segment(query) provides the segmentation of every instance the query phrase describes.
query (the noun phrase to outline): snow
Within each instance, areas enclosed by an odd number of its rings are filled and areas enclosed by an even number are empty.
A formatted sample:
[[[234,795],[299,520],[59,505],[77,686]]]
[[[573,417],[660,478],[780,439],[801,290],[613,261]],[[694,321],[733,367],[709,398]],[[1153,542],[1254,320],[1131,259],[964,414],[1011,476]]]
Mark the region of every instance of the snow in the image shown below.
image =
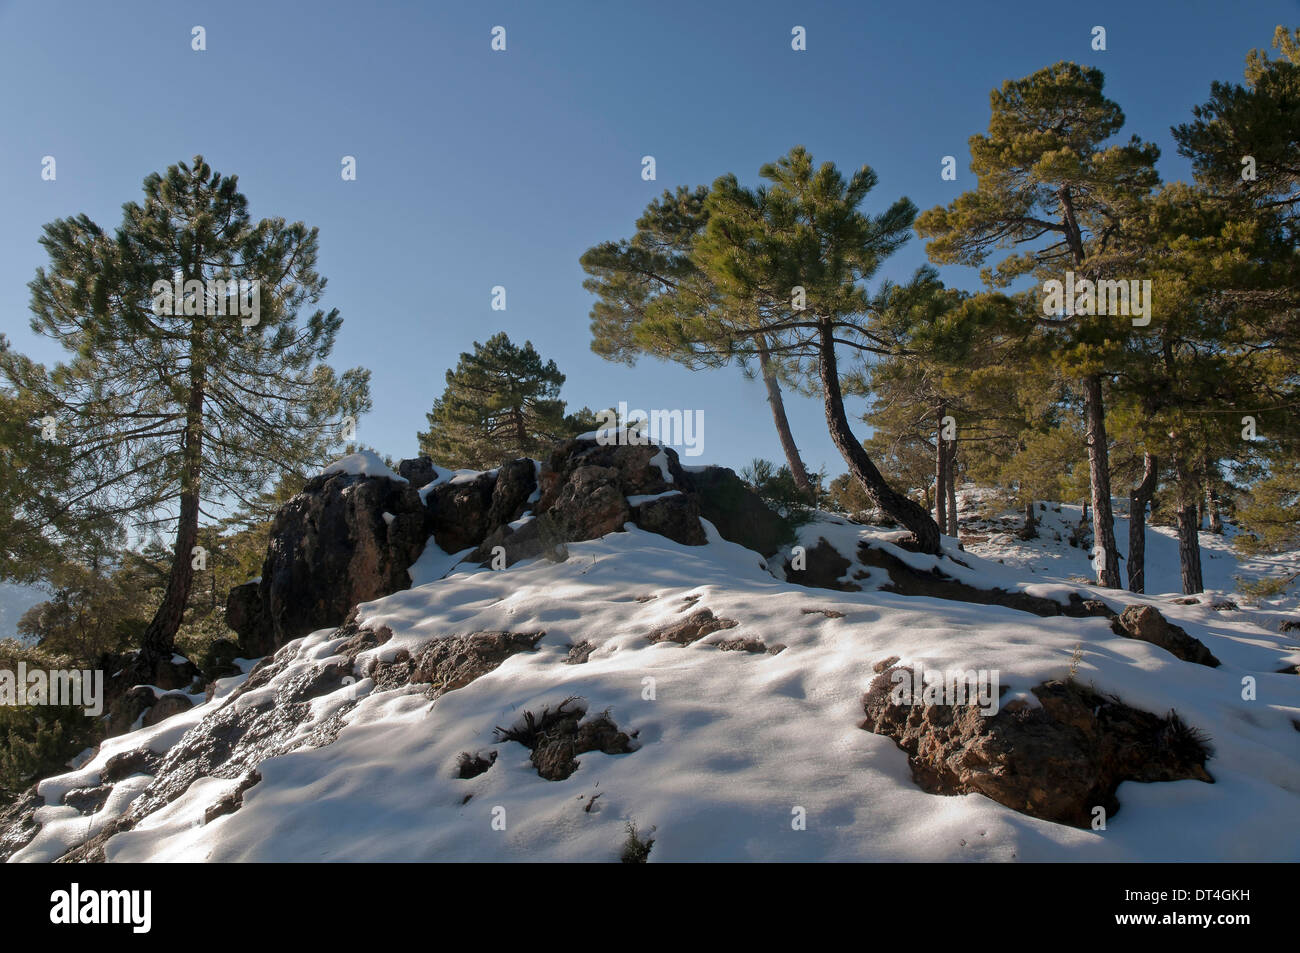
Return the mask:
[[[420,557],[407,569],[413,587],[419,587],[442,579],[458,564],[473,551],[472,547],[453,554],[448,554],[430,537]]]
[[[637,507],[646,503],[662,499],[668,497],[682,495],[680,490],[675,489],[655,494],[637,494],[626,497],[629,506],[633,507]]]
[[[1070,546],[1067,541],[1069,532],[1083,518],[1081,505],[1046,503],[1036,505],[1035,514],[1040,523],[1038,540],[1023,541],[1010,534],[999,534],[985,541],[968,541],[965,530],[962,535],[966,551],[1011,568],[1022,578],[1026,573],[1058,577],[1069,582],[1095,580],[1091,551]],[[1228,523],[1222,536],[1205,531],[1200,533],[1203,578],[1206,591],[1197,597],[1204,605],[1230,598],[1242,605],[1242,596],[1234,595],[1239,579],[1250,581],[1300,572],[1300,553],[1242,558],[1231,547],[1237,529]],[[1181,597],[1181,582],[1176,531],[1172,527],[1147,524],[1145,574],[1147,592],[1165,595],[1170,600]],[[957,492],[962,524],[982,536],[989,524],[1021,527],[1024,514],[1003,505],[992,491],[968,485]],[[1115,533],[1121,558],[1121,576],[1126,577],[1129,525],[1127,500],[1114,499]],[[980,508],[988,515],[977,523],[967,515]]]
[[[409,482],[391,470],[373,450],[364,449],[339,459],[322,470],[323,474],[340,473],[373,477],[384,477],[400,483]]]
[[[356,697],[335,742],[266,760],[239,810],[203,824],[204,811],[235,783],[206,778],[143,823],[106,841],[111,861],[612,861],[618,857],[628,819],[655,834],[650,861],[831,860],[1300,861],[1299,677],[1272,673],[1300,657],[1295,635],[1279,635],[1276,622],[1300,608],[1295,595],[1240,612],[1173,603],[1164,532],[1154,529],[1148,552],[1155,596],[1110,592],[1069,580],[1088,571],[1087,554],[1056,546],[1053,531],[1078,514],[1050,509],[1043,540],[944,544],[969,567],[899,549],[893,532],[824,517],[800,529],[803,546],[824,538],[851,557],[863,537],[921,568],[937,565],[963,581],[1063,598],[1071,590],[1121,606],[1146,601],[1203,642],[1224,664],[1216,669],[1183,662],[1151,644],[1115,636],[1104,618],[1035,617],[1009,608],[904,596],[869,587],[860,593],[807,589],[776,578],[759,555],[722,539],[706,521],[707,546],[687,547],[637,528],[569,546],[567,561],[525,560],[502,572],[465,565],[431,541],[411,572],[413,588],[358,607],[364,627],[388,626],[394,637],[357,660],[415,652],[428,641],[482,630],[545,631],[536,652],[519,654],[478,680],[431,702],[418,687],[378,692],[369,678],[315,701],[301,734]],[[1010,701],[1047,679],[1066,677],[1078,648],[1077,679],[1161,715],[1172,709],[1211,737],[1217,755],[1206,765],[1216,782],[1123,783],[1106,831],[1082,830],[1029,817],[978,795],[939,797],[921,791],[896,743],[858,728],[873,663],[892,655],[928,669],[997,669]],[[541,780],[519,743],[495,743],[492,729],[572,695],[584,697],[591,715],[607,709],[622,730],[637,733],[638,751],[623,755],[583,754],[577,771],[563,782]],[[42,831],[15,860],[48,860],[102,827],[134,798],[143,782],[122,782],[100,813],[89,819],[58,803],[66,791],[93,783],[110,754],[144,744],[162,752],[228,696],[240,675],[220,685],[217,698],[149,729],[113,739],[81,770],[43,782]],[[740,623],[689,646],[647,643],[646,633],[694,608]],[[1216,586],[1295,563],[1298,555],[1240,563],[1217,541],[1207,539],[1207,580]],[[324,629],[281,650],[298,653],[284,680],[332,657],[340,641]],[[789,646],[779,655],[720,652],[711,643],[740,636]],[[468,781],[456,778],[458,754],[492,750],[501,755],[488,771]],[[586,664],[563,665],[568,645],[585,639],[596,646]],[[1245,677],[1257,682],[1258,701],[1241,698]],[[790,822],[806,812],[806,831]],[[239,700],[253,704],[269,687]]]
[[[674,482],[669,466],[669,460],[665,451],[661,449],[658,453],[649,460],[649,465],[655,466],[659,469],[664,481],[668,483]]]
[[[492,477],[497,476],[498,470],[496,468],[486,471],[460,470],[455,471],[449,482],[454,485],[470,483],[477,479],[480,476],[485,474]]]

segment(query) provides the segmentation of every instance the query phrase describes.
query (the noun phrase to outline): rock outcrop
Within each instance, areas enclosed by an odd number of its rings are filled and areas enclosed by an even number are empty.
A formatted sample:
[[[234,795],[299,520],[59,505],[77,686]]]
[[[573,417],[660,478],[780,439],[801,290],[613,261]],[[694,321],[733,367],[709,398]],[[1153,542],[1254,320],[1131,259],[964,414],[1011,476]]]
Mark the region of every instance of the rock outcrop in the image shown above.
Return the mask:
[[[542,555],[564,558],[564,543],[600,538],[631,523],[686,545],[704,545],[707,540],[700,517],[711,520],[723,537],[770,556],[790,534],[789,525],[729,470],[714,467],[685,472],[673,450],[656,445],[602,444],[593,439],[571,439],[560,444],[543,462],[515,459],[490,472],[450,478],[425,457],[400,462],[395,477],[335,472],[314,478],[276,515],[261,579],[233,588],[227,602],[226,621],[239,635],[242,655],[257,658],[310,631],[341,624],[353,606],[409,587],[409,570],[430,538],[448,554],[469,551],[468,560],[495,567]]]
[[[890,737],[907,753],[915,781],[928,793],[949,795],[979,793],[1021,813],[1060,823],[1088,828],[1098,806],[1112,817],[1120,808],[1115,792],[1122,781],[1158,782],[1191,779],[1214,783],[1204,766],[1211,753],[1205,738],[1171,712],[1163,718],[1071,682],[1049,681],[1032,689],[1040,707],[1017,701],[988,716],[975,704],[953,705],[895,704],[893,696],[895,671],[912,678],[912,670],[889,667],[873,680],[862,702],[866,716],[861,728]]]
[[[233,589],[227,603],[227,623],[240,635],[240,648],[249,659],[266,655],[287,642],[314,630],[339,625],[355,605],[409,587],[408,568],[422,553],[431,532],[431,514],[413,485],[388,477],[335,472],[309,479],[303,490],[280,509],[271,525],[269,545],[260,580]]]
[[[723,538],[755,551],[766,557],[772,557],[784,546],[794,541],[795,535],[791,524],[772,509],[742,480],[729,468],[711,466],[693,470],[688,474],[701,514],[713,524]]]

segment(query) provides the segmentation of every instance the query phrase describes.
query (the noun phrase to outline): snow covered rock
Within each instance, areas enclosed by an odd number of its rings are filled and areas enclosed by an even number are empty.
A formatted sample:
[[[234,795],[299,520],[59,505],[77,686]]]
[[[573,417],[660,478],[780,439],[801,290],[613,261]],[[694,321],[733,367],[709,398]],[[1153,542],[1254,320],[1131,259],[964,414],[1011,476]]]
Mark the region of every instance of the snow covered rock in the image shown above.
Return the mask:
[[[717,467],[684,472],[673,449],[656,446],[602,444],[593,439],[572,439],[559,444],[544,463],[519,458],[487,472],[446,472],[424,457],[400,462],[396,474],[371,452],[355,454],[331,465],[279,511],[271,528],[271,539],[260,579],[231,589],[225,620],[239,635],[242,655],[259,657],[312,630],[341,624],[354,606],[410,587],[412,569],[431,540],[443,555],[486,565],[505,551],[505,566],[544,554],[561,555],[564,543],[590,540],[624,530],[629,522],[685,545],[702,546],[708,540],[700,517],[713,520],[722,535],[769,555],[789,527],[731,472]]]
[[[990,715],[977,704],[923,704],[920,698],[909,697],[901,704],[896,690],[916,677],[911,669],[891,667],[876,677],[864,697],[864,729],[891,737],[908,755],[914,779],[928,793],[947,795],[980,793],[1020,813],[1087,829],[1096,818],[1095,808],[1103,809],[1102,820],[1115,816],[1121,806],[1115,792],[1123,781],[1166,782],[1190,779],[1214,783],[1204,765],[1211,752],[1204,738],[1172,712],[1162,718],[1069,681],[1053,680],[1032,688],[1037,706],[1019,700]]]
[[[1218,667],[1220,663],[1203,643],[1188,634],[1184,629],[1167,621],[1156,608],[1146,605],[1130,605],[1112,623],[1112,628],[1118,634],[1148,642],[1163,648],[1182,660],[1212,667]]]

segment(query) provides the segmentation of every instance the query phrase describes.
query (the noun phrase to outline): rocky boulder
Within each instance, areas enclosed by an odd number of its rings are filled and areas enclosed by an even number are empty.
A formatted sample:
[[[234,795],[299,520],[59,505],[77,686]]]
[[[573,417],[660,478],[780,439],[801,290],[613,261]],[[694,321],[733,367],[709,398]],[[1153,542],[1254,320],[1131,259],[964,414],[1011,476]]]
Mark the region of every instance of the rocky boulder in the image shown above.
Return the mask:
[[[684,545],[703,545],[707,543],[707,538],[700,520],[701,512],[697,500],[678,491],[670,491],[668,495],[659,495],[640,502],[634,497],[628,503],[635,503],[632,507],[632,519],[638,527],[664,536]]]
[[[544,495],[541,504],[541,515],[557,537],[565,542],[595,539],[612,532],[620,531],[631,518],[631,512],[618,468],[598,465],[584,465],[569,471],[550,500]]]
[[[436,485],[426,496],[426,505],[430,515],[430,527],[436,542],[446,553],[455,553],[476,546],[489,532],[488,516],[496,481],[495,473],[487,472],[470,479]]]
[[[767,505],[750,487],[728,468],[711,466],[692,471],[688,475],[700,513],[713,524],[723,538],[770,557],[785,545],[794,541],[795,535],[792,525]]]
[[[673,449],[656,445],[602,444],[592,438],[564,440],[540,465],[526,458],[508,461],[495,470],[440,482],[436,466],[426,457],[400,462],[397,475],[378,467],[360,472],[332,472],[316,477],[276,515],[261,579],[231,589],[226,606],[226,623],[240,636],[239,651],[249,659],[265,655],[294,638],[342,622],[354,606],[409,587],[409,570],[431,538],[450,555],[468,550],[472,561],[500,568],[503,551],[505,565],[540,555],[565,558],[564,543],[595,539],[633,524],[686,545],[704,545],[707,540],[700,518],[708,518],[724,537],[770,556],[791,533],[788,524],[728,469],[706,467],[687,474]]]
[[[541,497],[536,512],[541,513],[551,509],[577,470],[594,466],[614,473],[607,475],[610,481],[620,488],[624,496],[651,495],[689,486],[685,472],[681,467],[675,451],[655,445],[602,444],[593,439],[571,439],[559,445],[544,462],[541,473]]]
[[[187,695],[177,692],[168,692],[158,697],[154,703],[144,715],[143,726],[150,727],[159,723],[174,715],[190,709],[194,706]]]
[[[1112,629],[1119,635],[1144,641],[1157,645],[1182,660],[1217,668],[1221,663],[1208,649],[1205,645],[1178,626],[1167,621],[1154,607],[1147,605],[1130,605],[1116,618],[1111,621]]]
[[[1115,792],[1122,781],[1158,782],[1191,779],[1214,783],[1204,764],[1212,754],[1206,739],[1172,712],[1163,717],[1136,709],[1072,682],[1049,681],[1032,689],[1040,708],[1019,701],[987,716],[976,704],[895,704],[896,673],[911,680],[912,670],[890,667],[874,679],[864,697],[864,729],[890,737],[907,753],[915,782],[929,793],[947,795],[980,793],[1020,813],[1059,823],[1089,828],[1097,806],[1112,817],[1120,808]]]
[[[399,461],[397,471],[398,475],[407,481],[411,486],[417,490],[435,481],[437,477],[437,472],[432,460],[426,456]]]
[[[302,491],[281,508],[272,523],[267,554],[259,581],[234,588],[228,598],[226,620],[240,636],[240,649],[246,657],[256,658],[312,630],[340,625],[354,606],[409,587],[408,568],[422,553],[431,532],[432,516],[412,484],[390,477],[333,472],[310,479]]]

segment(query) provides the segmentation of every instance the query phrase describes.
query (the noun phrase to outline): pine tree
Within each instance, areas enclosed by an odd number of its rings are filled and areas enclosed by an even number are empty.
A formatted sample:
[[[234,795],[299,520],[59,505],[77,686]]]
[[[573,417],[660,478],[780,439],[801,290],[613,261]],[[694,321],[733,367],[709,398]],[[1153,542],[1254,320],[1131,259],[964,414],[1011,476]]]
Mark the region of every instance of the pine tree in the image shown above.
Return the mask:
[[[1234,540],[1238,549],[1247,554],[1264,552],[1275,553],[1300,548],[1300,456],[1293,452],[1284,456],[1280,455],[1269,461],[1267,475],[1254,484],[1249,500],[1238,509],[1238,516],[1246,531]]]
[[[74,506],[70,501],[77,485],[70,448],[48,403],[29,390],[0,384],[0,579],[29,583],[48,580],[53,570],[63,564],[88,558],[111,547],[120,537],[117,523],[110,514],[100,513],[90,500]],[[7,340],[0,334],[0,367],[9,362],[24,367],[22,356],[10,352]]]
[[[1158,149],[1135,138],[1125,145],[1102,146],[1124,125],[1123,111],[1102,93],[1104,78],[1099,70],[1065,62],[1005,84],[991,94],[992,113],[987,134],[970,138],[971,168],[978,178],[977,189],[961,194],[950,206],[933,208],[917,218],[917,233],[931,239],[926,248],[935,262],[983,265],[995,248],[1030,245],[1031,251],[1011,253],[982,274],[987,282],[1003,287],[1022,275],[1062,279],[1065,268],[1094,281],[1103,276],[1090,260],[1115,240],[1130,209],[1155,186]],[[1119,588],[1118,553],[1114,535],[1104,397],[1104,368],[1124,330],[1114,316],[1048,318],[1039,314],[1038,321],[1055,322],[1061,334],[1058,359],[1078,379],[1086,417],[1095,540],[1102,557],[1098,575],[1101,585]],[[1049,235],[1053,243],[1038,248],[1032,244]]]
[[[518,347],[501,331],[482,344],[475,342],[473,352],[462,352],[456,367],[446,373],[446,389],[427,416],[429,430],[419,433],[420,451],[444,467],[486,470],[516,457],[541,457],[558,439],[595,429],[596,417],[586,408],[571,417],[565,416],[565,403],[558,396],[565,379],[553,360],[544,361],[529,341]]]
[[[983,390],[975,385],[973,374],[977,369],[1021,363],[1009,351],[1010,342],[1027,330],[1019,303],[1001,294],[970,295],[943,287],[934,271],[924,268],[909,286],[885,285],[877,297],[879,333],[892,342],[890,353],[875,360],[858,389],[872,401],[865,419],[876,432],[867,447],[884,449],[891,458],[902,460],[904,446],[930,451],[934,489],[933,506],[937,523],[949,536],[957,536],[956,484],[959,441],[979,455],[978,445],[1001,432],[1000,420],[1006,413],[1005,395],[999,394],[997,401],[982,402]]]
[[[582,255],[581,264],[590,276],[583,286],[599,297],[591,312],[592,350],[604,358],[632,365],[644,354],[678,362],[691,369],[723,367],[735,360],[747,378],[754,374],[750,361],[756,359],[777,434],[794,482],[807,497],[815,490],[798,450],[785,409],[783,388],[797,387],[787,363],[773,353],[772,342],[759,332],[752,335],[752,348],[735,349],[733,327],[746,335],[755,329],[755,302],[731,300],[732,308],[723,312],[717,290],[693,258],[693,247],[708,225],[708,187],[680,187],[651,202],[637,223],[633,239],[597,244]],[[687,337],[664,333],[664,324],[654,319],[665,314],[689,315],[709,311],[720,333]]]
[[[1244,84],[1212,82],[1209,101],[1193,108],[1194,121],[1174,127],[1172,131],[1182,155],[1191,159],[1198,181],[1223,196],[1239,199],[1259,212],[1279,212],[1293,234],[1300,223],[1300,89],[1300,28],[1291,29],[1278,25],[1271,44],[1281,55],[1273,59],[1266,50],[1254,49],[1247,56]]]
[[[846,180],[831,162],[814,169],[811,154],[797,146],[789,154],[759,170],[769,184],[754,190],[741,187],[732,174],[716,180],[708,197],[709,219],[704,233],[694,245],[694,259],[716,292],[718,314],[707,310],[660,316],[650,323],[652,331],[682,342],[708,342],[718,350],[754,354],[761,346],[778,357],[793,378],[819,385],[830,435],[853,476],[886,514],[909,530],[919,552],[940,553],[940,530],[926,510],[890,485],[853,432],[845,408],[839,348],[861,356],[888,353],[890,346],[873,321],[880,307],[867,293],[866,285],[886,258],[906,241],[916,209],[904,198],[876,216],[864,214],[859,207],[878,180],[873,170],[864,166]]]
[[[1300,302],[1300,131],[1300,29],[1277,26],[1272,44],[1279,57],[1257,48],[1247,55],[1244,84],[1213,82],[1207,102],[1193,108],[1194,121],[1172,129],[1181,154],[1192,160],[1198,185],[1221,205],[1217,241],[1192,264],[1204,272],[1207,263],[1220,264],[1211,280],[1216,306],[1234,308],[1230,326],[1238,343],[1257,360],[1269,353],[1273,358],[1253,396],[1224,413],[1232,424],[1249,422],[1258,435],[1235,443],[1235,470],[1253,482],[1237,515],[1246,531],[1237,541],[1246,552],[1283,546],[1298,537],[1294,527],[1300,524],[1300,496],[1296,492],[1295,470],[1300,469],[1300,320],[1296,320]]]
[[[53,338],[73,356],[50,371],[12,354],[4,355],[3,374],[49,410],[71,450],[67,462],[76,484],[66,506],[93,499],[100,512],[176,531],[164,597],[144,633],[134,675],[147,679],[158,661],[169,657],[193,583],[192,557],[202,517],[254,497],[285,471],[321,466],[338,440],[344,419],[368,410],[368,372],[357,368],[339,376],[325,363],[342,320],[337,311],[314,311],[300,322],[299,311],[318,302],[326,283],[315,271],[318,231],[277,217],[252,222],[235,177],[223,177],[197,157],[144,179],[144,200],[125,204],[122,223],[112,235],[83,214],[48,224],[41,242],[51,259],[31,283],[34,332]]]

